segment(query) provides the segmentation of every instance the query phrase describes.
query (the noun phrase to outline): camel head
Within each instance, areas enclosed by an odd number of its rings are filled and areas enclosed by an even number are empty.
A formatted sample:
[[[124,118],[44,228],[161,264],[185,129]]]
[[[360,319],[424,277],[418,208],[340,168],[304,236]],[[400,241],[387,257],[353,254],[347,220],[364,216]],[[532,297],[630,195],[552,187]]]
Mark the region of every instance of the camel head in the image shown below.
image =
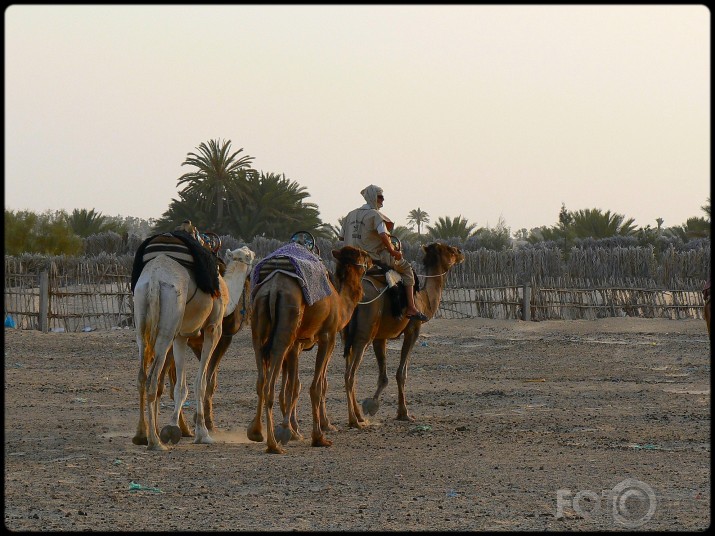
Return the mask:
[[[229,250],[226,252],[227,264],[233,261],[240,262],[250,266],[255,258],[255,253],[246,246],[233,250]]]
[[[443,270],[447,270],[453,266],[462,263],[465,258],[463,253],[459,248],[438,242],[435,242],[422,247],[424,254],[423,263],[425,267],[437,267]]]
[[[347,266],[350,265],[362,266],[366,272],[372,265],[372,259],[364,250],[351,246],[345,246],[338,250],[332,250],[332,255],[337,261],[335,274],[338,279],[341,280],[345,277],[345,271]]]

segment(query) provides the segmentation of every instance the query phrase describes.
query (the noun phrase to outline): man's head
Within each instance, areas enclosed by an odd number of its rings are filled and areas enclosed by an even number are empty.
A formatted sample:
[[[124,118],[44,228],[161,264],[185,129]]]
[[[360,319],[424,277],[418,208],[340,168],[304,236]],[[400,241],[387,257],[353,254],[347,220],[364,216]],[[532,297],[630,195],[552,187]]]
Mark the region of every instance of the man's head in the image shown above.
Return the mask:
[[[368,205],[372,208],[376,209],[380,209],[383,205],[384,197],[382,188],[378,186],[374,185],[370,185],[362,190],[361,193]]]

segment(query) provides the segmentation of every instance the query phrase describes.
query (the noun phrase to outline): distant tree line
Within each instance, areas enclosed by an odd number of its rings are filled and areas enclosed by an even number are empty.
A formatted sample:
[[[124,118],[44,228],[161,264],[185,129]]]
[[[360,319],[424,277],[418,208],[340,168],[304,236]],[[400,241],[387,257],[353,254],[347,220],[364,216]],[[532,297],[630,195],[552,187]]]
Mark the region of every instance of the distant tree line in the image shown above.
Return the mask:
[[[306,188],[281,173],[258,171],[251,167],[254,157],[243,154],[243,149],[231,150],[231,140],[210,140],[189,153],[182,165],[191,169],[177,179],[178,197],[170,200],[168,208],[158,220],[118,216],[105,216],[93,209],[76,209],[69,213],[63,210],[38,214],[30,211],[5,210],[5,254],[36,253],[55,255],[72,255],[133,252],[144,239],[153,234],[172,230],[184,220],[191,220],[201,231],[212,231],[220,236],[233,237],[240,243],[249,243],[258,237],[285,242],[296,230],[308,230],[318,238],[338,241],[342,231],[343,217],[334,225],[322,222],[317,205],[306,200],[311,196]],[[416,245],[435,240],[443,240],[469,250],[485,249],[499,251],[515,247],[557,247],[567,254],[572,247],[603,246],[651,246],[657,251],[663,251],[672,245],[676,249],[695,247],[699,241],[710,239],[710,197],[702,208],[707,217],[693,216],[681,225],[664,228],[662,218],[656,219],[657,227],[636,227],[632,218],[596,208],[569,211],[563,203],[554,225],[520,229],[513,234],[501,217],[495,226],[479,227],[462,216],[441,216],[431,226],[429,214],[419,206],[407,214],[407,226],[396,226],[392,233],[407,245]]]

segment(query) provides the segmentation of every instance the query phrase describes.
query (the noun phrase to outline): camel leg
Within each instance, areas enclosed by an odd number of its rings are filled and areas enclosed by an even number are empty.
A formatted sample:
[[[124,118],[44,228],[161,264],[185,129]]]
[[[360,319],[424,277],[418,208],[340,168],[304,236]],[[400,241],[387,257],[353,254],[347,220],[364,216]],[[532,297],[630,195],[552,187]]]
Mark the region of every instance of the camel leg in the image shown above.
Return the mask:
[[[321,388],[323,395],[321,399],[320,408],[320,426],[323,431],[336,431],[339,429],[330,422],[327,412],[326,399],[326,395],[328,388],[327,371],[327,367],[326,365],[321,382],[322,384]]]
[[[247,437],[251,440],[257,442],[264,442],[262,426],[262,415],[264,402],[263,397],[264,387],[267,373],[268,360],[263,358],[263,354],[261,348],[254,343],[255,351],[255,355],[257,367],[257,377],[256,384],[257,402],[256,413],[253,419],[247,428]]]
[[[320,425],[320,405],[326,393],[322,390],[325,385],[323,378],[326,371],[335,343],[335,333],[330,336],[321,336],[318,346],[313,382],[311,383],[310,390],[311,403],[313,418],[312,441],[312,446],[319,447],[331,446],[332,442],[325,437]]]
[[[146,392],[147,372],[149,356],[145,353],[142,335],[142,331],[138,325],[137,330],[137,341],[139,348],[140,360],[140,364],[137,383],[139,396],[139,420],[137,426],[135,435],[132,440],[133,444],[138,445],[148,445],[147,432],[146,407]]]
[[[282,367],[283,371],[283,392],[284,404],[282,408],[283,416],[283,421],[276,431],[280,436],[281,443],[285,444],[291,439],[304,439],[298,430],[296,417],[297,411],[297,405],[300,388],[300,383],[298,375],[299,354],[301,349],[299,344],[294,344],[286,354]]]
[[[266,452],[271,453],[284,454],[285,450],[281,448],[276,439],[274,430],[273,415],[273,408],[275,396],[275,384],[278,372],[282,364],[284,355],[271,352],[271,361],[268,375],[264,384],[263,391],[263,395],[265,407],[264,411],[266,420],[266,436],[267,447]]]
[[[288,360],[286,359],[283,363],[281,369],[281,388],[279,394],[279,405],[281,410],[281,414],[285,416],[288,411],[288,397],[287,392],[290,387],[288,385],[289,381],[288,374]]]
[[[162,442],[159,436],[158,428],[159,402],[157,395],[159,378],[165,362],[167,353],[172,341],[167,336],[160,333],[157,337],[155,345],[155,358],[151,366],[150,372],[148,376],[147,401],[149,409],[148,438],[148,450],[167,450],[167,448]]]
[[[259,321],[259,316],[253,316],[251,324],[251,333],[257,372],[256,383],[257,403],[256,408],[256,412],[253,419],[247,428],[247,437],[252,441],[259,442],[263,442],[264,438],[262,426],[262,415],[264,407],[264,400],[263,396],[266,378],[268,373],[269,357],[267,349],[270,336],[270,325]],[[265,297],[261,303],[263,307],[267,307]]]
[[[364,399],[362,407],[364,412],[374,416],[377,412],[380,404],[379,400],[382,392],[388,384],[388,379],[386,369],[386,339],[375,339],[373,342],[373,347],[377,362],[379,371],[379,375],[377,384],[377,388],[372,398]]]
[[[416,420],[408,413],[405,392],[405,384],[407,376],[407,370],[409,362],[409,358],[414,345],[418,337],[420,329],[420,324],[412,321],[411,325],[413,328],[408,327],[404,333],[404,339],[401,351],[400,363],[397,370],[396,377],[398,388],[398,403],[397,420],[410,421]]]
[[[290,383],[290,402],[287,406],[291,431],[291,439],[300,440],[304,438],[299,429],[297,414],[297,405],[299,396],[301,389],[301,383],[299,377],[299,356],[301,349],[296,347],[295,355],[290,354],[291,360],[289,371]]]
[[[169,424],[162,428],[160,436],[163,442],[175,444],[179,442],[183,434],[179,422],[183,417],[182,407],[188,396],[188,388],[185,377],[185,368],[187,349],[187,337],[178,336],[174,339],[171,351],[173,358],[173,365],[174,385],[172,397],[174,404],[174,409]],[[172,376],[172,370],[168,373]]]
[[[173,347],[171,347],[167,355],[167,359],[161,375],[168,374],[170,388],[169,391],[172,402],[174,402],[174,392],[177,380],[173,354]],[[185,413],[182,406],[179,413],[178,425],[181,431],[181,437],[194,437],[193,431],[189,427],[185,419]],[[160,378],[160,386],[164,380]]]
[[[706,324],[708,334],[708,338],[710,338],[710,322],[711,308],[711,304],[710,297],[707,298],[705,302],[703,314]]]
[[[290,421],[293,433],[292,439],[301,440],[304,438],[299,429],[299,424],[297,414],[297,405],[298,399],[301,389],[301,383],[298,374],[297,359],[296,362],[296,366],[294,375],[292,392],[293,402],[291,405],[290,416]]]
[[[223,356],[226,352],[232,340],[232,336],[227,336],[223,335],[219,340],[216,347],[212,353],[208,364],[207,373],[207,378],[206,393],[204,399],[204,409],[206,425],[207,429],[211,431],[215,429],[215,425],[213,409],[213,397],[218,386],[218,371],[220,362]]]
[[[218,343],[222,333],[222,315],[220,314],[214,323],[207,326],[203,329],[204,339],[200,362],[195,384],[196,398],[196,404],[195,443],[209,444],[215,442],[210,436],[205,423],[204,414],[204,404],[206,392],[208,362]],[[223,307],[219,310],[222,314]]]
[[[363,358],[367,342],[359,344],[354,340],[351,352],[346,358],[345,386],[348,400],[348,426],[351,428],[362,428],[366,426],[365,420],[356,399],[356,377],[359,366]]]

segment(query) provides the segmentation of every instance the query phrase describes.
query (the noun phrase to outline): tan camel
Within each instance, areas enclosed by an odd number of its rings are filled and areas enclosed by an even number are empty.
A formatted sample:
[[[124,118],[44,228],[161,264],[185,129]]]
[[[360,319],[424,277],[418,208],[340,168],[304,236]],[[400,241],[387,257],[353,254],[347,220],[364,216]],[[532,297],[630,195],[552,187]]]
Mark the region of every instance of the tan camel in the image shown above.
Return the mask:
[[[237,270],[243,270],[245,279],[240,297],[232,296],[228,307],[222,322],[222,333],[218,343],[210,357],[207,366],[207,382],[204,400],[204,415],[206,427],[210,431],[215,429],[213,406],[213,397],[218,386],[218,371],[221,360],[231,343],[233,338],[250,319],[250,281],[248,274],[251,265],[255,257],[255,253],[245,246],[234,251],[234,257],[238,262],[234,265]],[[164,367],[160,375],[158,397],[160,398],[163,391],[165,374],[169,375],[169,392],[173,400],[173,392],[176,382],[176,373],[174,364],[173,349],[170,347]],[[204,337],[202,331],[195,337],[189,338],[188,345],[196,357],[200,360]],[[193,437],[193,433],[186,423],[183,411],[179,414],[179,426],[182,437]],[[219,270],[221,275],[225,277],[226,264],[219,260]],[[175,443],[179,441],[177,437],[170,438],[162,436],[162,441]]]
[[[178,423],[181,407],[188,395],[185,374],[185,365],[189,339],[204,333],[198,374],[195,381],[196,404],[195,443],[213,443],[205,425],[204,408],[207,363],[222,334],[222,319],[232,296],[240,296],[245,278],[245,272],[235,268],[239,263],[233,252],[229,251],[225,279],[217,273],[218,291],[212,294],[200,289],[193,272],[166,254],[159,254],[150,259],[143,268],[134,287],[134,309],[137,343],[139,348],[140,362],[138,381],[140,408],[140,416],[133,444],[147,444],[150,450],[166,450],[162,437],[176,442],[181,433]],[[161,437],[158,432],[159,388],[159,376],[164,367],[168,350],[172,344],[177,379],[174,391],[174,410],[170,423],[162,432]],[[144,411],[148,404],[148,421]]]
[[[257,371],[256,387],[258,398],[256,414],[247,430],[248,439],[259,442],[263,441],[262,412],[265,405],[267,453],[286,453],[277,441],[273,425],[273,408],[277,375],[286,362],[284,373],[288,377],[284,414],[281,426],[289,435],[297,431],[291,428],[290,416],[295,414],[299,384],[297,376],[299,355],[301,350],[318,345],[313,381],[310,387],[310,394],[313,419],[312,446],[328,446],[333,443],[325,437],[327,423],[321,421],[321,409],[324,405],[327,387],[326,370],[333,351],[338,332],[345,326],[362,295],[361,278],[372,263],[368,254],[361,250],[350,246],[331,251],[336,261],[335,282],[330,281],[330,294],[308,306],[299,283],[295,277],[278,272],[258,287],[252,299],[253,308],[251,317],[252,341],[256,359]]]
[[[346,361],[345,382],[348,405],[348,426],[355,428],[362,428],[367,424],[356,401],[356,375],[368,344],[372,342],[379,368],[379,377],[376,391],[372,398],[363,401],[363,410],[373,416],[378,411],[380,394],[388,384],[386,369],[386,350],[387,340],[398,338],[404,334],[400,362],[396,376],[398,388],[398,404],[397,419],[414,421],[413,417],[408,413],[405,394],[405,384],[410,353],[418,338],[422,323],[416,319],[408,319],[404,314],[400,317],[394,316],[383,276],[381,283],[367,276],[363,282],[364,292],[363,300],[355,311],[351,320],[342,333]],[[432,243],[423,247],[424,255],[423,263],[426,280],[424,288],[415,294],[415,304],[430,320],[439,308],[442,290],[448,271],[454,266],[464,261],[464,255],[458,248],[439,243]]]

